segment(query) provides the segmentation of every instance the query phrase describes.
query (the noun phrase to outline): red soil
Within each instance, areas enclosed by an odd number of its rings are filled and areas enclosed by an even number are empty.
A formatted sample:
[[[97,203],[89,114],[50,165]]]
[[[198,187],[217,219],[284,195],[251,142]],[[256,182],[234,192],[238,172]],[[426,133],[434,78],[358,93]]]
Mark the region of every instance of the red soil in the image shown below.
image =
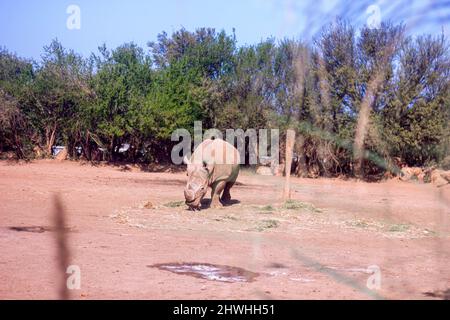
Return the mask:
[[[219,209],[207,209],[194,213],[172,201],[183,201],[184,173],[152,173],[107,166],[95,167],[74,162],[36,161],[28,164],[0,162],[0,299],[58,299],[59,282],[53,215],[53,196],[58,193],[64,205],[68,230],[67,237],[71,264],[79,266],[81,271],[81,289],[69,291],[73,299],[290,299],[367,299],[376,298],[397,299],[450,298],[450,186],[439,188],[428,185],[396,181],[369,183],[324,179],[313,180],[292,178],[292,198],[298,201],[286,205],[280,200],[283,184],[283,178],[258,176],[243,171],[231,193],[235,204]],[[234,283],[212,281],[148,267],[153,264],[198,262],[238,267],[260,274],[254,282]],[[371,275],[367,268],[373,265],[379,266],[381,282],[379,290],[371,290],[365,285]],[[42,227],[25,232],[22,227]]]

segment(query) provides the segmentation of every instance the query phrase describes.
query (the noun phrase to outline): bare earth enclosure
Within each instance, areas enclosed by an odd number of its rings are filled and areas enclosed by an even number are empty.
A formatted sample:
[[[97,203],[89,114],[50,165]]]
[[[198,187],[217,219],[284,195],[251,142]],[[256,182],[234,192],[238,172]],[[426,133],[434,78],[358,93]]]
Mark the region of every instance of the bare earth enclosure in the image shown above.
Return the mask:
[[[79,267],[81,278],[80,289],[69,291],[71,299],[401,299],[450,299],[450,185],[438,188],[429,184],[407,183],[395,180],[377,183],[369,183],[331,179],[292,179],[292,201],[282,202],[283,178],[262,176],[243,170],[231,194],[233,201],[231,205],[217,209],[210,209],[206,200],[200,212],[188,211],[183,202],[183,189],[186,179],[185,173],[153,173],[126,166],[95,166],[76,162],[47,160],[28,163],[0,162],[0,299],[58,299],[60,283],[57,245],[53,215],[55,194],[59,195],[64,209],[69,264]]]

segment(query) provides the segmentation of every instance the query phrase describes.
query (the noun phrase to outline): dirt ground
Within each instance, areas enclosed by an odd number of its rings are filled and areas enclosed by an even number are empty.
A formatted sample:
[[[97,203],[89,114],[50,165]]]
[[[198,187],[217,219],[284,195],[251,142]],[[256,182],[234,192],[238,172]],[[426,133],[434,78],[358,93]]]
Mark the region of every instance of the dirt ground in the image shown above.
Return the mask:
[[[48,160],[22,164],[0,161],[0,299],[58,299],[59,278],[57,249],[53,215],[55,193],[59,195],[65,209],[70,264],[80,267],[81,289],[69,291],[72,299],[450,299],[450,188],[396,181],[369,183],[328,179],[292,179],[292,201],[282,202],[283,178],[254,175],[247,171],[241,172],[238,183],[231,191],[233,204],[219,209],[206,208],[198,212],[188,211],[182,202],[185,173],[160,173],[144,172],[131,167],[95,166],[68,161],[60,162]],[[258,275],[250,282],[224,282],[177,274],[151,266],[166,263],[201,263],[243,268]]]

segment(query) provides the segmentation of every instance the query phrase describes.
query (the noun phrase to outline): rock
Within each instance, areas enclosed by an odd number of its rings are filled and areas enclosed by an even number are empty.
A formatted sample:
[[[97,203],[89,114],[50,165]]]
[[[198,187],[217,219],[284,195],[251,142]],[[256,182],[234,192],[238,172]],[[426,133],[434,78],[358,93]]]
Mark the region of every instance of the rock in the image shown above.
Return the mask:
[[[424,182],[424,179],[425,175],[423,169],[418,167],[403,167],[401,170],[400,179],[403,181],[407,181],[415,179],[421,182]]]
[[[154,208],[153,204],[149,201],[150,202],[147,202],[144,206],[145,209],[153,209]]]
[[[450,170],[442,170],[441,173],[441,177],[445,179],[446,181],[450,183]]]
[[[280,163],[280,164],[273,163],[272,165],[271,163],[271,170],[275,176],[283,176],[285,169],[284,171],[285,166],[284,163]]]
[[[441,187],[449,183],[450,183],[450,172],[448,169],[447,171],[443,170],[436,169],[431,172],[430,180],[432,184],[438,187]]]
[[[66,147],[64,147],[55,157],[56,160],[61,161],[66,160],[68,156],[68,151]]]
[[[273,176],[272,170],[268,167],[264,166],[259,166],[256,171],[256,172],[258,175],[269,176]]]

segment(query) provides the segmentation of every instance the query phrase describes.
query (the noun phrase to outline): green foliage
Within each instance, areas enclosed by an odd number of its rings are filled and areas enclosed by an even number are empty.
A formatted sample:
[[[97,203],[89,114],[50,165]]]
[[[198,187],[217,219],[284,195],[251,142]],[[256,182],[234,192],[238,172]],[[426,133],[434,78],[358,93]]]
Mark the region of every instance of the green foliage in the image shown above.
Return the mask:
[[[288,128],[296,129],[299,137],[295,150],[301,155],[296,171],[299,175],[352,175],[355,163],[353,145],[362,103],[366,100],[370,109],[363,141],[364,157],[363,170],[368,175],[378,175],[392,168],[392,158],[398,157],[409,165],[426,165],[443,163],[450,150],[449,120],[450,116],[450,60],[447,40],[443,37],[424,36],[413,38],[404,36],[404,27],[385,23],[378,29],[363,28],[357,32],[347,21],[339,20],[323,29],[312,44],[290,39],[279,41],[268,39],[257,44],[238,47],[236,37],[210,28],[202,28],[192,32],[182,29],[170,34],[160,33],[156,42],[149,42],[150,54],[131,42],[110,50],[104,45],[87,59],[64,47],[56,39],[44,48],[42,59],[37,63],[22,59],[4,49],[0,49],[0,152],[14,151],[17,157],[26,158],[40,153],[49,157],[53,144],[67,145],[71,158],[82,157],[92,160],[130,161],[134,162],[169,161],[172,142],[170,138],[173,131],[179,128],[192,130],[194,121],[202,121],[204,129],[213,128],[221,129],[279,128],[282,133]],[[126,152],[119,152],[125,145],[130,146]]]
[[[153,79],[153,73],[151,69],[151,61],[149,57],[143,54],[143,50],[131,42],[121,46],[111,52],[104,46],[100,48],[101,56],[94,56],[96,72],[90,82],[95,94],[86,106],[83,115],[84,127],[92,139],[89,143],[94,142],[105,149],[110,160],[118,160],[119,149],[123,143],[130,143],[130,148],[128,154],[129,160],[136,160],[137,154],[144,148],[145,138],[151,137],[153,133],[154,119],[150,111],[146,106],[146,97],[150,91]]]
[[[192,127],[195,120],[202,120],[202,109],[201,100],[203,95],[202,82],[202,78],[197,70],[188,67],[185,59],[175,62],[157,74],[154,85],[148,96],[146,102],[153,115],[155,115],[158,126],[156,129],[157,138],[164,139],[170,139],[172,132],[178,128],[187,128]]]
[[[408,38],[402,44],[400,51],[398,74],[398,78],[395,84],[391,87],[389,92],[390,98],[381,112],[383,125],[386,129],[383,135],[390,146],[390,153],[399,156],[411,165],[422,165],[431,161],[440,162],[445,156],[449,134],[450,105],[449,94],[449,71],[450,61],[448,45],[443,36],[434,38],[430,36],[416,38],[415,40]]]
[[[33,144],[31,140],[34,135],[33,129],[28,126],[28,121],[20,108],[26,96],[26,88],[33,79],[34,75],[32,62],[20,58],[4,49],[0,49],[0,152],[13,151],[18,159],[29,158],[32,152]]]

